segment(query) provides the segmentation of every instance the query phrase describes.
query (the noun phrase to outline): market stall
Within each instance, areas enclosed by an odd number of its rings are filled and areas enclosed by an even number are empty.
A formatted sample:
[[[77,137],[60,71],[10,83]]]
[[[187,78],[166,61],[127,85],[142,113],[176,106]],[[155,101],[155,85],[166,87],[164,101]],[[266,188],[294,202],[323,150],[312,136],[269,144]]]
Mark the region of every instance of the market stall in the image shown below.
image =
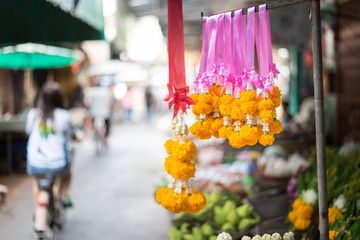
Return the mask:
[[[174,106],[174,119],[170,128],[174,140],[168,140],[165,146],[169,155],[165,162],[165,169],[172,177],[169,185],[158,190],[156,194],[157,201],[167,209],[177,213],[182,212],[195,214],[195,224],[192,228],[186,225],[172,231],[175,236],[181,230],[185,239],[192,239],[188,234],[192,234],[193,239],[202,239],[196,224],[201,225],[201,220],[198,219],[210,198],[216,192],[228,192],[230,188],[239,196],[246,197],[257,215],[262,215],[263,223],[260,228],[267,224],[266,220],[279,220],[289,223],[296,224],[286,217],[289,203],[286,191],[286,185],[290,178],[309,165],[306,151],[309,146],[296,146],[292,152],[284,154],[275,149],[275,155],[268,154],[270,147],[265,147],[278,143],[289,143],[281,134],[282,124],[275,116],[275,108],[280,105],[281,93],[275,83],[278,72],[272,58],[270,30],[267,10],[307,1],[279,1],[273,0],[264,5],[202,17],[203,29],[203,46],[199,74],[195,82],[195,93],[189,96],[187,87],[181,82],[184,78],[182,65],[173,67],[173,61],[182,62],[182,34],[172,37],[172,31],[181,32],[182,15],[173,9],[181,10],[181,0],[176,7],[168,3],[169,25],[169,63],[170,68],[169,95],[165,100],[169,102],[170,107]],[[329,239],[328,207],[324,123],[324,104],[322,74],[322,61],[320,31],[320,1],[311,1],[311,16],[313,44],[314,87],[316,135],[316,178],[318,185],[316,190],[318,211],[317,219],[319,227],[316,231],[319,239]],[[226,139],[226,148],[257,149],[259,158],[255,160],[251,157],[243,163],[237,159],[230,166],[224,167],[224,161],[228,160],[223,151],[222,156],[213,151],[205,159],[206,164],[211,165],[216,162],[215,166],[203,166],[200,153],[205,150],[198,147],[197,172],[196,177],[192,180],[195,175],[194,154],[195,149],[191,140],[187,139],[188,131],[180,110],[185,113],[190,104],[197,121],[190,127],[190,132],[200,140],[212,137]],[[218,220],[212,231],[228,230],[240,232],[245,229],[236,228],[237,216],[230,225],[220,221],[220,207],[213,211]],[[267,219],[266,215],[279,204],[278,216],[272,216]],[[252,155],[248,152],[238,151],[232,154],[241,159],[241,155]],[[232,178],[236,179],[235,183],[241,182],[240,186],[231,186]],[[254,64],[255,43],[258,66]],[[200,191],[209,191],[210,196],[204,196]],[[302,150],[301,154],[294,153],[294,150]],[[273,201],[273,205],[263,204]],[[267,149],[261,148],[258,142]],[[211,216],[208,223],[211,227]],[[314,139],[306,142],[314,143]],[[334,239],[332,231],[330,239]],[[181,152],[183,157],[177,156]],[[306,219],[303,215],[300,220]],[[282,192],[285,198],[281,198]],[[258,220],[254,224],[262,222]]]

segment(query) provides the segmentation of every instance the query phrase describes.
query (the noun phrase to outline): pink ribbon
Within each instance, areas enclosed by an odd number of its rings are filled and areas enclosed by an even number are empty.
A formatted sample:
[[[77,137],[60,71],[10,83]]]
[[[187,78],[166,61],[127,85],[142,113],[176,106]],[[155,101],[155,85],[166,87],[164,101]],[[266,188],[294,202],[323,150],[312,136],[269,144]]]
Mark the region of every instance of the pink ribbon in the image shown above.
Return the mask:
[[[233,47],[234,79],[234,97],[239,93],[237,92],[246,90],[246,86],[245,73],[243,70],[245,63],[246,28],[246,18],[243,14],[241,9],[234,12],[234,22]]]
[[[174,88],[176,87],[168,83],[168,89],[169,93],[164,99],[164,101],[168,101],[170,110],[172,106],[174,106],[174,110],[173,117],[174,119],[180,109],[183,113],[186,113],[186,109],[190,107],[190,106],[194,104],[194,102],[189,96],[189,88],[188,86],[180,88]]]

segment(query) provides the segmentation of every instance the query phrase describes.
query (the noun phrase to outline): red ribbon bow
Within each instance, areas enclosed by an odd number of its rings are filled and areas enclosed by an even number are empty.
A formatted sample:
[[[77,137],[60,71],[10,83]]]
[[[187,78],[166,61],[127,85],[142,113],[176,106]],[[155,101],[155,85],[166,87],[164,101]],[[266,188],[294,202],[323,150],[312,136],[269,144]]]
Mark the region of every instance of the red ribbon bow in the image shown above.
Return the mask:
[[[188,108],[195,103],[189,96],[189,88],[188,86],[181,88],[176,89],[175,87],[169,84],[168,85],[169,95],[167,95],[164,99],[164,101],[168,101],[169,106],[169,110],[173,105],[174,107],[174,111],[173,117],[174,119],[177,114],[180,109],[183,113],[186,113],[186,109]]]

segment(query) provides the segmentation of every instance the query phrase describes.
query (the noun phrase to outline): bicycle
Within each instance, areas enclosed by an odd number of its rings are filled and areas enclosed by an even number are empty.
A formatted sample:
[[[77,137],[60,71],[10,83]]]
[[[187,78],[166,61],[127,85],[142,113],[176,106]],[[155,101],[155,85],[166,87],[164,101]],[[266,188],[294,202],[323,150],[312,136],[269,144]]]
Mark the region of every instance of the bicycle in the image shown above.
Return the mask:
[[[40,207],[36,209],[35,214],[35,225],[46,225],[43,231],[36,231],[37,239],[40,240],[54,240],[55,236],[54,232],[56,227],[58,230],[62,230],[63,224],[63,208],[61,204],[61,178],[54,175],[45,175],[37,179],[38,181],[39,191],[38,204]]]

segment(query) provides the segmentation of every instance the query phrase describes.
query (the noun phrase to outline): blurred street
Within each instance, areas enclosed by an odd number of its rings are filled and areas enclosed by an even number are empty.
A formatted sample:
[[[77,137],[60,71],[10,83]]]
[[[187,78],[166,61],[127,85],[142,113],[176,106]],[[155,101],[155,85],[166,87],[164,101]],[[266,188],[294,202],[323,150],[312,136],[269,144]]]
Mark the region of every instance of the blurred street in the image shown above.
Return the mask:
[[[150,125],[141,124],[133,125],[127,125],[114,126],[109,141],[110,148],[102,156],[96,156],[92,139],[87,139],[76,146],[75,160],[73,164],[73,179],[71,189],[71,196],[75,206],[66,212],[66,218],[64,230],[56,233],[56,239],[61,240],[83,239],[90,240],[99,240],[125,239],[138,240],[142,239],[153,240],[161,240],[166,238],[170,225],[168,213],[154,201],[154,185],[163,173],[163,164],[165,153],[163,146],[166,139],[166,132]],[[0,240],[17,240],[34,239],[32,232],[32,217],[34,209],[31,188],[32,180],[25,175],[0,176],[0,182],[9,186],[10,190],[6,205],[0,209]]]

